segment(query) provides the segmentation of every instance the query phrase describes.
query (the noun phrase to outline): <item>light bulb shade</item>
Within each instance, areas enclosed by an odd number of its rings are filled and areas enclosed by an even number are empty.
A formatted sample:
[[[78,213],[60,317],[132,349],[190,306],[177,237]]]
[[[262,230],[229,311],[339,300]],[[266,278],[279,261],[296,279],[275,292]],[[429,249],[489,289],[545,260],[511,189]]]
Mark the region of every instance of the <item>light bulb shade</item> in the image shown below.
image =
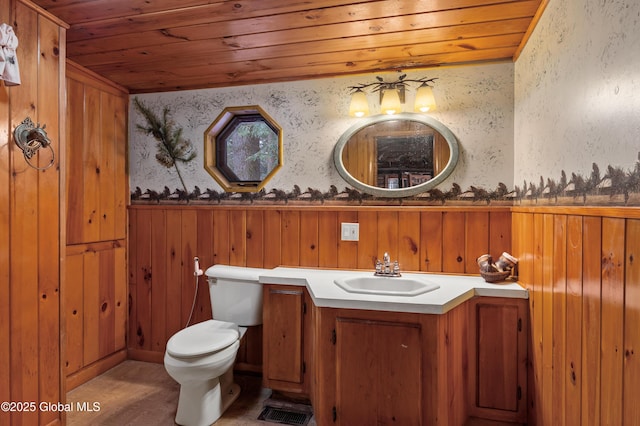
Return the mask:
[[[434,111],[436,107],[435,99],[433,93],[432,88],[426,84],[423,83],[417,90],[416,94],[415,103],[414,107],[415,111],[419,111],[425,113],[430,111]]]
[[[369,113],[369,108],[366,93],[359,89],[352,94],[351,98],[349,114],[350,116],[359,117],[367,116]]]
[[[401,112],[401,103],[398,90],[395,88],[387,88],[389,89],[384,89],[381,104],[381,111],[385,114],[392,115]]]

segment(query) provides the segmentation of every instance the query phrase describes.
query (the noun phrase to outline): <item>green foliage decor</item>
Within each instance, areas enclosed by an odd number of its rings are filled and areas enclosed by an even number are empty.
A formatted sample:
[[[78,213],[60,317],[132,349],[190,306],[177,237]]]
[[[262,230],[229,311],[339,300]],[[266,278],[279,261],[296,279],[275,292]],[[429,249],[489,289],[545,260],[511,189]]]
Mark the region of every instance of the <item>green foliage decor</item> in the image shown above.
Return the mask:
[[[137,111],[146,119],[146,125],[136,124],[138,130],[152,136],[157,142],[158,151],[155,157],[158,162],[166,168],[174,167],[177,173],[185,192],[188,192],[179,168],[178,163],[187,163],[191,161],[196,157],[196,153],[190,141],[182,137],[182,127],[176,127],[171,119],[169,107],[163,107],[162,118],[158,117],[151,109],[146,106],[137,97],[132,100]]]

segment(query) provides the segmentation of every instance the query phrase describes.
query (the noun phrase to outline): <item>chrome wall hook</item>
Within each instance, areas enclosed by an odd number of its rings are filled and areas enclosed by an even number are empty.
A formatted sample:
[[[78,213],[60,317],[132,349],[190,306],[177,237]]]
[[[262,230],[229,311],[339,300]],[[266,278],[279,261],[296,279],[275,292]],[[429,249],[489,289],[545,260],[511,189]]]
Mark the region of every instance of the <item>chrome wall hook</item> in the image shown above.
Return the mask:
[[[14,138],[17,145],[23,152],[23,154],[29,166],[38,170],[43,170],[47,169],[53,165],[55,160],[55,154],[51,145],[51,142],[45,130],[46,125],[40,126],[40,124],[35,125],[28,116],[24,121],[15,128],[14,133]],[[48,147],[51,152],[51,160],[47,166],[41,167],[34,166],[31,162],[31,159],[40,148],[46,148]]]

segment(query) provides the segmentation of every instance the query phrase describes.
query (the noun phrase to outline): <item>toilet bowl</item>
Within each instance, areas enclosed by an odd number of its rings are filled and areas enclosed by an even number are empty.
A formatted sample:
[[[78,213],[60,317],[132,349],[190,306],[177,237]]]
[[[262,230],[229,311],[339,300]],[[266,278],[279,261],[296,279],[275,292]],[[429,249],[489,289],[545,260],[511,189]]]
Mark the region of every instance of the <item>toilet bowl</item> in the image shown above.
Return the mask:
[[[191,426],[210,425],[219,419],[224,412],[239,396],[240,388],[233,380],[233,366],[242,336],[246,330],[245,326],[259,325],[262,321],[262,287],[258,282],[258,278],[263,269],[215,265],[207,270],[212,307],[213,319],[187,327],[173,335],[167,342],[164,360],[165,369],[172,378],[181,385],[175,422],[180,425]]]

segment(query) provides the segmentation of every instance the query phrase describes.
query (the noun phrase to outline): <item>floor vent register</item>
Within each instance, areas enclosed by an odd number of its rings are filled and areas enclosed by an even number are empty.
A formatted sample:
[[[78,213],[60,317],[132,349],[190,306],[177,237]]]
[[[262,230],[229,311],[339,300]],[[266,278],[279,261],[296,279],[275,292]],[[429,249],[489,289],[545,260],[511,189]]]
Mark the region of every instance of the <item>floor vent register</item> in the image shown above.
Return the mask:
[[[278,407],[266,406],[265,407],[257,419],[269,422],[288,425],[303,426],[307,426],[313,414],[307,412],[295,411],[290,409]]]

